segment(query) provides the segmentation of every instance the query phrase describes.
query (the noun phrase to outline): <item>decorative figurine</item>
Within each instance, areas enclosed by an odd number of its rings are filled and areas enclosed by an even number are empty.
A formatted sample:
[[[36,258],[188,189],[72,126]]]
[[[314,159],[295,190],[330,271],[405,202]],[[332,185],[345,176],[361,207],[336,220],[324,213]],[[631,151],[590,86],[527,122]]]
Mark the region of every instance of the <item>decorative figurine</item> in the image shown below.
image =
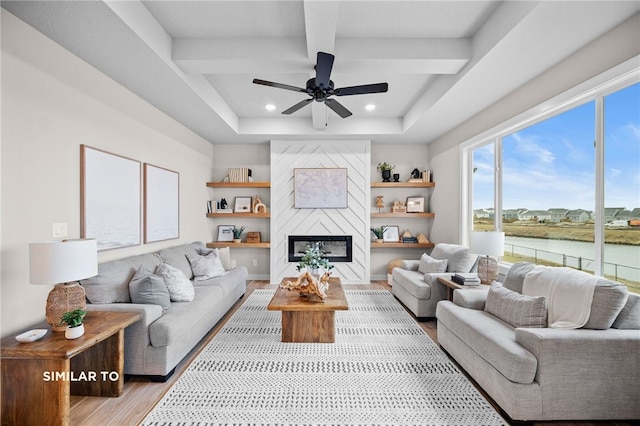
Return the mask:
[[[384,207],[383,196],[376,196],[376,207],[378,208],[379,212],[380,214],[381,212],[381,210],[385,208]]]

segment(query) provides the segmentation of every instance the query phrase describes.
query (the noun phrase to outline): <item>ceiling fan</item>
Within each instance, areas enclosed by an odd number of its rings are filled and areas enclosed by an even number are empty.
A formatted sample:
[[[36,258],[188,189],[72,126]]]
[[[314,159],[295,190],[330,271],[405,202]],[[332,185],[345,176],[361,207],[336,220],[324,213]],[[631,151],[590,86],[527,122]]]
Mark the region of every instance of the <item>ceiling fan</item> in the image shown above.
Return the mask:
[[[306,88],[301,88],[289,85],[257,79],[253,79],[253,83],[288,90],[304,93],[311,97],[301,101],[281,113],[287,115],[292,114],[313,101],[319,102],[323,102],[341,117],[346,118],[352,115],[351,112],[331,96],[342,96],[366,94],[387,92],[388,88],[388,83],[382,83],[362,85],[339,88],[334,88],[334,83],[330,80],[330,76],[334,60],[334,55],[318,51],[316,64],[315,68],[317,77],[309,79],[306,83]]]

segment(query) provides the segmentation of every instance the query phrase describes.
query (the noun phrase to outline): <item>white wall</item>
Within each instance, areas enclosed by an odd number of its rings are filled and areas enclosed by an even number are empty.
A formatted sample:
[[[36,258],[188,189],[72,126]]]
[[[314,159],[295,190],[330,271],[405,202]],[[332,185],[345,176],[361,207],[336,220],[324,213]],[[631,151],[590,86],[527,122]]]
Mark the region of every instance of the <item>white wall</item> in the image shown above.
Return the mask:
[[[180,239],[101,252],[99,261],[159,250],[166,246],[206,239],[212,229],[206,218],[206,202],[210,197],[204,183],[212,178],[213,146],[2,9],[1,14],[2,72],[1,219],[1,335],[5,336],[32,326],[44,320],[46,297],[52,286],[30,285],[28,273],[28,243],[52,240],[52,223],[68,223],[68,238],[80,238],[80,143],[180,172]]]
[[[554,97],[585,82],[630,59],[637,61],[637,57],[640,53],[640,41],[637,30],[640,26],[640,13],[636,15],[518,89],[448,133],[442,136],[429,145],[430,163],[439,191],[432,197],[433,210],[437,212],[432,233],[433,240],[465,243],[461,239],[461,197],[460,144],[473,137],[500,125],[524,112],[532,110],[541,112],[545,110],[545,102]]]

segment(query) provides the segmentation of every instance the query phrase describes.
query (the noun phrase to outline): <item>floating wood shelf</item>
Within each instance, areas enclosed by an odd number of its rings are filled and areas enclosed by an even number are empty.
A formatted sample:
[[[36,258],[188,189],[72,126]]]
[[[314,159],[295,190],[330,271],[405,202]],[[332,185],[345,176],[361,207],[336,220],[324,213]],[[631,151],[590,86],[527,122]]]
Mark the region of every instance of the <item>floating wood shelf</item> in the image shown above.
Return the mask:
[[[436,182],[372,182],[371,185],[372,188],[417,188],[417,187],[421,188],[434,187]]]
[[[214,218],[232,217],[239,218],[269,218],[271,213],[207,213],[207,217]]]
[[[385,213],[371,213],[371,218],[431,218],[436,217],[434,213],[427,212],[423,213],[393,213],[387,212]]]
[[[228,188],[270,188],[270,182],[207,182],[206,185],[207,187]]]
[[[390,242],[382,242],[384,243],[371,242],[370,246],[372,249],[377,248],[406,248],[410,249],[421,248],[431,248],[435,246],[434,243],[412,243]]]
[[[219,242],[210,242],[205,245],[209,248],[229,247],[232,248],[270,248],[270,242],[250,243],[243,242],[239,243],[234,243],[231,241],[225,241]]]

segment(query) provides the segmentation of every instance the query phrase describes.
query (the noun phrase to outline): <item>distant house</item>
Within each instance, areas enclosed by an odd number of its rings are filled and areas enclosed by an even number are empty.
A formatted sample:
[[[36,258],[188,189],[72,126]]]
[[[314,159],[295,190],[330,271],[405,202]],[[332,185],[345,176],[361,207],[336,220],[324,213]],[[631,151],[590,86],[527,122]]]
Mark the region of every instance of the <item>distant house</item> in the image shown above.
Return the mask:
[[[550,217],[551,218],[547,219],[553,222],[559,222],[566,218],[570,210],[569,209],[559,208],[553,208],[549,210]]]
[[[619,212],[625,210],[624,207],[617,207],[613,208],[605,208],[604,211],[604,222],[606,223],[611,221],[615,219]]]
[[[484,209],[477,209],[473,211],[474,215],[475,218],[480,219],[480,218],[493,219],[494,215],[493,211],[488,210]]]
[[[505,209],[507,210],[503,210],[503,219],[516,219],[516,220],[520,219],[519,217],[518,210],[514,209]]]
[[[570,210],[567,214],[566,218],[568,219],[572,222],[582,223],[588,221],[591,217],[591,213],[582,209],[577,209],[575,210]]]
[[[551,212],[544,210],[526,210],[521,212],[520,212],[518,216],[519,220],[527,221],[536,220],[540,222],[544,221],[551,220]]]

